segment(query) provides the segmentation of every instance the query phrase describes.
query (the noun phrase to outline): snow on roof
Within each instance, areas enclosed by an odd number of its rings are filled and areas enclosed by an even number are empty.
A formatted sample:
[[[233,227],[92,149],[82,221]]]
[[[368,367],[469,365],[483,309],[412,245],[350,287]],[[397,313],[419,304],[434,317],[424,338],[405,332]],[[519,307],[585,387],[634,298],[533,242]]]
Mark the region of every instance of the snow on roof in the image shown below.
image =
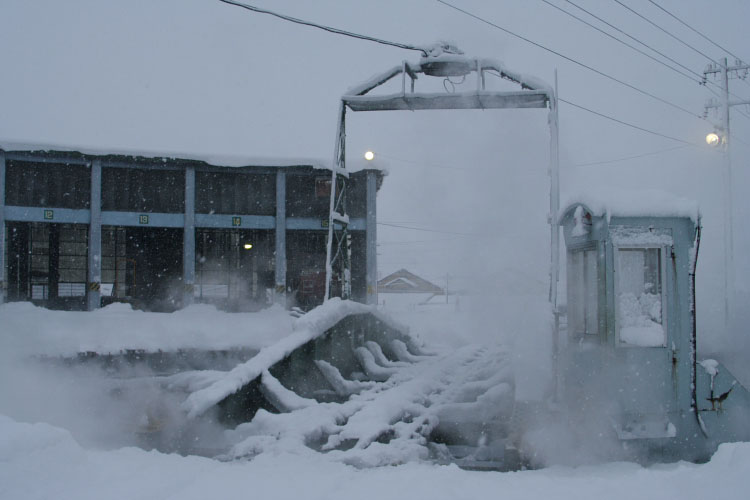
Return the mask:
[[[444,53],[437,56],[423,57],[418,64],[406,62],[407,71],[411,71],[415,73],[424,72],[423,65],[431,62],[442,61],[457,62],[461,61],[475,69],[478,63],[483,70],[494,70],[499,72],[501,76],[516,82],[526,89],[543,91],[552,96],[554,92],[551,86],[542,80],[535,77],[511,70],[502,62],[494,59],[484,58],[471,58],[457,54]],[[377,74],[345,91],[344,96],[354,96],[366,94],[389,80],[400,73],[403,69],[403,65],[397,65],[383,72]]]
[[[686,199],[665,191],[654,189],[624,190],[616,189],[598,189],[566,196],[562,200],[558,221],[559,224],[571,209],[583,204],[595,216],[606,216],[608,221],[613,216],[626,217],[630,216],[639,217],[653,216],[664,217],[681,217],[690,218],[694,223],[698,222],[701,216],[698,204],[694,201]]]
[[[91,147],[83,145],[74,145],[44,144],[25,142],[17,142],[0,140],[0,150],[11,151],[67,152],[95,156],[122,156],[169,160],[187,160],[204,162],[209,165],[223,167],[246,167],[250,166],[273,167],[293,167],[308,166],[316,169],[331,170],[331,162],[312,157],[270,157],[243,155],[228,155],[224,154],[154,151],[123,148],[111,148]],[[376,165],[356,162],[346,171],[353,172],[364,170],[379,170]]]

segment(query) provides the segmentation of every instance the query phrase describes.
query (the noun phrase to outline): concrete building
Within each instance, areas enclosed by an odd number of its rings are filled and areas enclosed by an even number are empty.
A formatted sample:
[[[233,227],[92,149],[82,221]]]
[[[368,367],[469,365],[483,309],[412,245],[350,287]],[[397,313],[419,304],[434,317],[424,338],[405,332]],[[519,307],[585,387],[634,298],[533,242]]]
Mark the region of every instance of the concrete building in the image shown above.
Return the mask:
[[[93,309],[114,301],[125,301],[148,310],[170,311],[194,302],[208,302],[229,310],[256,310],[276,301],[308,307],[323,301],[331,174],[329,166],[315,160],[179,158],[148,154],[117,154],[99,151],[58,151],[43,147],[12,147],[0,145],[0,259],[0,301],[29,301],[52,308]],[[384,179],[381,171],[363,170],[350,173],[347,203],[352,235],[352,280],[354,300],[375,304],[377,287],[375,235],[376,193]]]

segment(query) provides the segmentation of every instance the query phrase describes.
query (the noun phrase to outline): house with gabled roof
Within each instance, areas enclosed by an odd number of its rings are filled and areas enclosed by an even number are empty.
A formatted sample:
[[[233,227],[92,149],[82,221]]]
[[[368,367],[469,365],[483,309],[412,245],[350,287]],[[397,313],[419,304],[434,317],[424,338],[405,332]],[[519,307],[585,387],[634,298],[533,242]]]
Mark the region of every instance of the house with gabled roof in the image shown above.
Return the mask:
[[[444,294],[444,290],[440,287],[404,269],[400,269],[378,281],[378,293],[431,293],[436,295],[440,295]]]

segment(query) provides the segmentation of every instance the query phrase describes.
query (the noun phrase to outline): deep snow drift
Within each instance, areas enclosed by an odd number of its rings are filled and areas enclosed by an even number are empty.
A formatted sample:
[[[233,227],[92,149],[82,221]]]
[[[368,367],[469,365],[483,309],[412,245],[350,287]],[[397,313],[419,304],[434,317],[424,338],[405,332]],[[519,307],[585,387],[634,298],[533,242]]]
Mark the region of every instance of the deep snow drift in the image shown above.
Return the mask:
[[[723,445],[708,464],[698,465],[684,463],[644,467],[626,462],[574,468],[557,466],[541,470],[512,473],[478,473],[417,461],[395,467],[355,468],[289,440],[276,443],[268,441],[276,425],[288,422],[272,419],[238,429],[233,437],[257,435],[258,426],[267,425],[260,440],[242,441],[235,450],[243,458],[226,462],[195,456],[182,456],[139,449],[133,437],[135,424],[149,426],[149,407],[177,409],[183,400],[163,401],[164,393],[149,381],[169,379],[172,385],[185,388],[185,395],[209,384],[219,373],[199,372],[174,374],[128,373],[124,390],[110,391],[111,374],[87,366],[78,371],[46,361],[41,365],[28,361],[31,354],[70,356],[79,351],[184,350],[211,347],[261,349],[293,333],[293,319],[278,308],[258,314],[227,314],[200,305],[174,314],[144,313],[117,306],[90,313],[46,311],[27,304],[0,305],[0,352],[0,415],[0,446],[0,498],[203,498],[217,494],[247,494],[249,490],[262,497],[363,498],[389,496],[397,498],[473,498],[501,493],[510,498],[542,497],[612,498],[744,498],[750,484],[746,472],[750,466],[750,443]],[[547,350],[550,318],[544,301],[522,293],[490,308],[487,296],[426,305],[398,303],[397,298],[388,298],[394,318],[409,325],[412,334],[430,345],[460,354],[466,344],[477,343],[506,350],[516,373],[517,395],[522,398],[542,397],[548,385]],[[196,449],[226,438],[220,429],[208,426],[199,435],[207,441],[195,444]],[[247,460],[247,447],[259,445],[262,452]],[[498,321],[500,317],[518,317],[518,322]],[[312,410],[291,416],[299,418],[314,414]],[[505,313],[521,309],[530,313],[523,315]],[[357,433],[355,420],[346,432]]]

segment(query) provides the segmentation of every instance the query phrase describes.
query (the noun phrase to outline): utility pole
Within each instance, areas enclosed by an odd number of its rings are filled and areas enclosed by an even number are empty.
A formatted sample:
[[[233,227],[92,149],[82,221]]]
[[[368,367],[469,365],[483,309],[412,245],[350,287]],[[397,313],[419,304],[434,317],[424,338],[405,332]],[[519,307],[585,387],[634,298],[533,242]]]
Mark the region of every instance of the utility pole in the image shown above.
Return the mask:
[[[703,83],[706,83],[708,75],[719,75],[721,82],[722,91],[720,101],[712,98],[707,103],[705,107],[705,116],[710,108],[721,109],[721,124],[717,126],[724,158],[723,178],[724,192],[724,261],[724,285],[725,289],[724,312],[725,327],[727,330],[731,327],[730,314],[735,292],[734,272],[733,209],[730,137],[730,108],[739,105],[750,105],[750,100],[730,100],[729,85],[730,74],[738,78],[746,78],[750,65],[737,61],[734,66],[729,66],[725,57],[721,62],[717,64],[711,63],[704,71]]]

